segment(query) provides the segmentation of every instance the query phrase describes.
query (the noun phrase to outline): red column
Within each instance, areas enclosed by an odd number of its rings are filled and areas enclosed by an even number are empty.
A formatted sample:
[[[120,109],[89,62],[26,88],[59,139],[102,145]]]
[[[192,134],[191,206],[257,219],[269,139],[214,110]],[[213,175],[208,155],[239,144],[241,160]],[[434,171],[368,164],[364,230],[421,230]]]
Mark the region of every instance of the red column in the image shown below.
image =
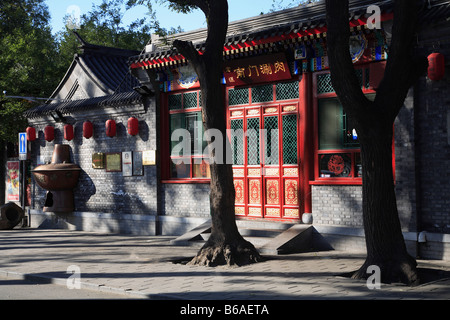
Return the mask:
[[[315,139],[313,132],[313,118],[311,94],[312,86],[312,73],[304,73],[300,85],[300,102],[299,106],[300,118],[300,139],[299,143],[301,164],[300,162],[300,171],[301,197],[303,200],[304,205],[303,210],[304,213],[312,213],[312,201],[310,179],[311,181],[314,166],[313,163],[314,159],[313,152],[313,139]]]

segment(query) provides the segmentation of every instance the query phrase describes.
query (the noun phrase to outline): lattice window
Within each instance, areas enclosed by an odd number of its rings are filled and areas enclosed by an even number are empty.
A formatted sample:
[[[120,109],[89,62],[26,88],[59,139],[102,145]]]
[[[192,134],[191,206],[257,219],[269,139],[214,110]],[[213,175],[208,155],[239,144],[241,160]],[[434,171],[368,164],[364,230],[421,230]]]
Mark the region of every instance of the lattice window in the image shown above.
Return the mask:
[[[279,163],[278,154],[279,147],[278,120],[278,116],[273,116],[269,117],[264,118],[265,140],[265,150],[264,154],[265,158],[265,165],[273,165]]]
[[[249,89],[247,88],[241,88],[239,89],[231,89],[228,91],[229,97],[229,105],[238,105],[249,104]]]
[[[178,94],[174,95],[169,95],[168,98],[168,106],[169,110],[177,110],[182,108],[182,94]]]
[[[260,165],[260,149],[259,144],[260,138],[259,140],[260,118],[247,118],[247,134],[248,138],[247,151],[247,161],[248,165]]]
[[[187,93],[184,93],[183,96],[183,105],[185,109],[193,108],[197,108],[198,107],[197,96],[197,92],[191,92]]]
[[[321,74],[317,76],[317,94],[330,93],[334,92],[334,89],[332,84],[330,72],[325,74]],[[370,87],[370,69],[356,69],[355,72],[358,79],[358,81],[361,87],[363,87],[367,89]]]
[[[317,93],[319,94],[335,92],[332,84],[330,72],[325,74],[321,74],[317,76]]]
[[[244,137],[243,128],[243,119],[238,119],[234,120],[231,120],[231,145],[232,151],[233,165],[243,165],[244,163],[244,144],[243,135]]]
[[[298,80],[293,82],[281,83],[277,83],[276,88],[276,100],[283,100],[298,99],[299,97],[299,84]]]
[[[273,101],[273,85],[269,84],[269,85],[256,86],[252,88],[252,103],[268,102]]]
[[[283,160],[284,164],[297,164],[297,115],[293,114],[289,115],[285,115],[282,120],[283,124]]]

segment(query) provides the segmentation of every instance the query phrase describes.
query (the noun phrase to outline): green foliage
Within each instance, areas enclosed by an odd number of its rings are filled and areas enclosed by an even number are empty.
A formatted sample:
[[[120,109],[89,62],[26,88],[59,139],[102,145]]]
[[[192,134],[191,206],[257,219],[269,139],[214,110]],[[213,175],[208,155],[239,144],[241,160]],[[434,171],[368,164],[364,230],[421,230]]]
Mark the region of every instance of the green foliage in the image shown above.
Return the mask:
[[[54,66],[57,61],[57,48],[52,36],[49,24],[49,17],[48,9],[43,0],[2,0],[0,7],[0,92],[6,91],[8,96],[31,96],[44,97],[50,94],[59,81],[55,79],[58,73]],[[0,109],[0,140],[17,141],[17,132],[24,130],[26,123],[22,116],[22,112],[31,106],[29,102],[15,99],[6,98],[2,95]]]
[[[17,142],[18,132],[23,131],[27,124],[26,120],[21,114],[30,106],[30,102],[20,101],[10,101],[3,98],[0,101],[0,140],[12,142]]]

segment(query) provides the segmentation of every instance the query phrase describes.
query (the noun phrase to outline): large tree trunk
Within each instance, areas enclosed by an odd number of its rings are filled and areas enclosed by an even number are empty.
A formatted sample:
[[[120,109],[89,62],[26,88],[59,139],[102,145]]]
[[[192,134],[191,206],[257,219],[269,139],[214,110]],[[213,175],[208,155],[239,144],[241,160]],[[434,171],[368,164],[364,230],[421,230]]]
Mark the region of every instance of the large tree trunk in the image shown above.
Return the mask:
[[[369,276],[368,267],[372,265],[378,266],[381,272],[380,276],[383,283],[401,282],[413,285],[419,282],[416,269],[416,262],[407,252],[401,228],[396,202],[395,189],[393,179],[392,154],[392,125],[382,123],[375,121],[376,125],[372,126],[368,132],[359,133],[361,148],[361,155],[363,171],[363,216],[367,253],[366,261],[360,269],[352,277],[356,279],[365,279]]]
[[[362,92],[349,53],[348,1],[327,0],[327,46],[332,80],[334,88],[347,114],[356,128],[360,142],[363,173],[363,217],[367,251],[367,258],[364,264],[352,277],[358,279],[366,279],[370,276],[367,272],[369,266],[374,265],[380,268],[382,282],[388,283],[399,281],[412,285],[419,283],[416,267],[416,262],[407,252],[398,215],[395,193],[392,160],[393,125],[410,87],[426,69],[426,59],[418,59],[411,57],[417,17],[417,8],[414,1],[395,0],[393,34],[385,75],[380,85],[374,102],[369,101]]]
[[[210,154],[217,157],[217,163],[210,163],[211,180],[210,185],[210,206],[212,221],[211,235],[204,246],[189,264],[195,264],[211,266],[222,265],[242,265],[260,261],[261,259],[257,251],[252,244],[244,239],[240,234],[237,227],[235,217],[235,192],[231,164],[227,163],[225,157],[226,153],[225,150],[213,150],[223,154]],[[224,89],[220,82],[222,75],[222,68],[216,68],[210,67],[209,71],[199,76],[202,90],[202,105],[203,123],[206,130],[211,129],[215,129],[221,132],[222,141],[221,145],[226,149],[231,149],[226,134],[226,118],[224,93]],[[205,66],[212,66],[216,61],[207,61],[211,58],[207,55],[204,59]]]
[[[193,0],[184,2],[199,7],[205,14],[208,25],[208,36],[205,46],[205,51],[200,55],[190,42],[175,40],[174,45],[183,56],[187,58],[194,68],[199,78],[202,94],[202,109],[203,123],[205,130],[213,129],[221,131],[222,145],[224,149],[221,156],[218,156],[218,163],[210,163],[211,180],[210,185],[210,212],[212,220],[211,234],[209,239],[190,263],[191,264],[212,266],[221,265],[242,265],[261,261],[261,257],[253,245],[241,236],[236,225],[234,204],[235,200],[235,192],[231,164],[227,164],[225,149],[231,149],[226,133],[226,114],[224,94],[224,89],[221,83],[223,72],[223,46],[228,25],[228,5],[226,0]]]

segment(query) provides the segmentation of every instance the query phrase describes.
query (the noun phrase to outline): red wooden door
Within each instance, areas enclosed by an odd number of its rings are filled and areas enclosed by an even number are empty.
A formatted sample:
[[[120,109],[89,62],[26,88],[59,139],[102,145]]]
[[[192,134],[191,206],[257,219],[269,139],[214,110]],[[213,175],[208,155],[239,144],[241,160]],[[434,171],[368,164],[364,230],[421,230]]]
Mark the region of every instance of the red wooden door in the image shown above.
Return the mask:
[[[300,164],[298,143],[299,139],[299,107],[297,102],[291,103],[278,103],[274,102],[257,106],[249,105],[229,108],[229,119],[230,139],[232,147],[233,175],[236,193],[235,212],[237,216],[274,219],[299,219],[301,215],[302,203],[299,178]]]

